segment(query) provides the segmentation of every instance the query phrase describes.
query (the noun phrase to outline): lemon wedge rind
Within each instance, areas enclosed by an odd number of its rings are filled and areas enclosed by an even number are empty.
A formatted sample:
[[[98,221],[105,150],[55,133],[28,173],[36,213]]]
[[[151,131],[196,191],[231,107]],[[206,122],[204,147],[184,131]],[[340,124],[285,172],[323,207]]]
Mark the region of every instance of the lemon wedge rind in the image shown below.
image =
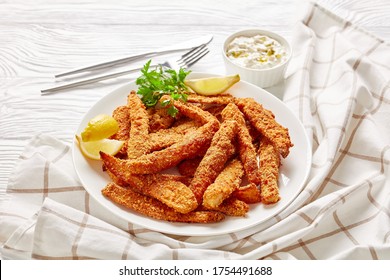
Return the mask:
[[[218,77],[212,77],[196,79],[186,79],[185,84],[192,90],[198,94],[207,96],[216,95],[226,92],[227,90],[235,84],[240,81],[240,77],[238,73],[234,75]]]
[[[118,153],[121,149],[125,142],[126,141],[122,141],[113,139],[108,139],[106,138],[94,141],[83,141],[81,136],[77,135],[76,134],[76,139],[78,143],[81,153],[86,157],[95,160],[100,160],[100,156],[99,152],[101,151],[110,155],[114,155]]]

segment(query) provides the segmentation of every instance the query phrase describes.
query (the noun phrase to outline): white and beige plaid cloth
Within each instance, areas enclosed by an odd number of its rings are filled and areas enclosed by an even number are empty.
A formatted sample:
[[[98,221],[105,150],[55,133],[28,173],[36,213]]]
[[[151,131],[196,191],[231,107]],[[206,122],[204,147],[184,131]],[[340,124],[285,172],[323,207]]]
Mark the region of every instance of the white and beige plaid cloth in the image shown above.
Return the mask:
[[[213,237],[172,236],[145,229],[114,217],[95,202],[82,187],[73,169],[70,147],[51,137],[42,135],[33,138],[20,157],[11,176],[5,197],[1,197],[0,212],[0,232],[1,252],[4,258],[41,259],[313,259],[390,259],[390,89],[390,48],[389,44],[315,4],[311,4],[304,18],[297,24],[294,39],[294,55],[286,75],[284,102],[295,112],[304,125],[311,140],[313,157],[310,176],[304,188],[291,205],[267,222],[244,231]]]

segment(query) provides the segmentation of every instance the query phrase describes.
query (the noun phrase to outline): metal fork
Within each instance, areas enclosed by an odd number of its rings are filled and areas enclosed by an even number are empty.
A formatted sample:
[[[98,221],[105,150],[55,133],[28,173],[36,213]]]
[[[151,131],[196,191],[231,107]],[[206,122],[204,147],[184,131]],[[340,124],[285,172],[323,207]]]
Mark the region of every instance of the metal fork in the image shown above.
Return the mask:
[[[186,53],[182,55],[179,59],[175,60],[175,59],[168,60],[160,64],[150,66],[155,67],[159,65],[177,70],[181,68],[189,68],[197,62],[206,55],[209,51],[205,43],[199,46],[192,49]],[[91,84],[96,82],[110,79],[130,74],[141,70],[142,68],[133,69],[96,77],[67,84],[60,86],[50,88],[41,90],[41,95],[47,95],[55,93],[64,90],[73,88],[84,85]]]

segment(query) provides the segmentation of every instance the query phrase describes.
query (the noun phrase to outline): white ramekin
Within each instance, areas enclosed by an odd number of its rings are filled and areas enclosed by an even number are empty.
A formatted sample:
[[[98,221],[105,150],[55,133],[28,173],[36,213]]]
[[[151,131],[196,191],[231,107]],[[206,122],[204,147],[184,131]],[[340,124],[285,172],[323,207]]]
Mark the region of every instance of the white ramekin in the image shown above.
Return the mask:
[[[239,74],[241,79],[256,85],[263,88],[270,87],[277,84],[283,80],[285,71],[290,60],[292,55],[292,50],[290,45],[286,39],[276,33],[265,30],[257,29],[248,29],[236,32],[227,37],[224,42],[222,49],[222,53],[224,60],[227,74]],[[267,36],[281,43],[286,48],[287,52],[287,57],[286,61],[271,68],[265,69],[255,69],[243,67],[234,63],[227,57],[226,52],[228,46],[233,39],[239,36],[249,36],[260,35],[258,34]]]

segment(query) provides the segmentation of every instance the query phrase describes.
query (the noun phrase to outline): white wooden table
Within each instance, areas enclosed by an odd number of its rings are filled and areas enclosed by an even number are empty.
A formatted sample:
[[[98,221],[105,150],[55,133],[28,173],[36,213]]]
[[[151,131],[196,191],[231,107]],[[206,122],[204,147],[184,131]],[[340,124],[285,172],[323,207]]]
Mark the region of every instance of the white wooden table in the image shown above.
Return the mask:
[[[276,31],[291,40],[293,25],[299,14],[302,1],[276,0],[247,0],[235,1],[231,0],[161,1],[157,0],[107,1],[90,0],[81,2],[74,0],[53,1],[45,0],[34,1],[20,0],[7,1],[3,0],[0,5],[0,195],[4,192],[9,176],[18,157],[29,139],[36,134],[43,133],[48,134],[70,143],[83,114],[99,99],[114,89],[134,78],[134,75],[115,79],[48,96],[41,96],[40,90],[55,85],[53,75],[73,68],[122,57],[184,41],[199,36],[210,33],[214,35],[214,39],[210,45],[210,53],[191,69],[197,71],[225,74],[221,53],[221,45],[227,34],[240,29],[256,27]],[[386,0],[373,1],[341,0],[328,1],[322,0],[320,4],[338,13],[385,40],[390,41],[390,2]],[[280,87],[269,90],[280,91]]]

